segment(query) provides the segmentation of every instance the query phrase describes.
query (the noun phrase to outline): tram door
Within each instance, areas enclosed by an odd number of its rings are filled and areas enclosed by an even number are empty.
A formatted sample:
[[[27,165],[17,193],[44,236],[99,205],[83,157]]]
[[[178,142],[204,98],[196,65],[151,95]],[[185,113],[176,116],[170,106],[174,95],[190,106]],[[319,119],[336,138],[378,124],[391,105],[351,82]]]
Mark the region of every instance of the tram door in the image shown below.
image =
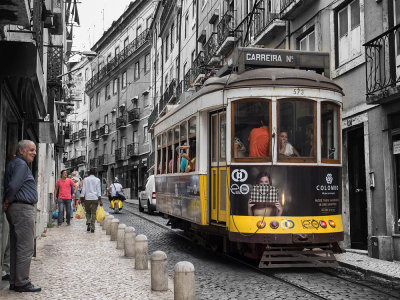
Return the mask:
[[[367,207],[366,188],[365,167],[364,144],[364,131],[362,126],[354,130],[348,131],[347,137],[348,145],[348,162],[349,184],[350,224],[350,228],[351,248],[367,250],[367,243],[368,234]]]
[[[211,112],[210,119],[211,124],[210,129],[211,159],[210,160],[211,164],[210,168],[211,172],[210,182],[211,186],[211,220],[215,222],[226,222],[227,216],[227,211],[229,179],[226,163],[226,111]]]

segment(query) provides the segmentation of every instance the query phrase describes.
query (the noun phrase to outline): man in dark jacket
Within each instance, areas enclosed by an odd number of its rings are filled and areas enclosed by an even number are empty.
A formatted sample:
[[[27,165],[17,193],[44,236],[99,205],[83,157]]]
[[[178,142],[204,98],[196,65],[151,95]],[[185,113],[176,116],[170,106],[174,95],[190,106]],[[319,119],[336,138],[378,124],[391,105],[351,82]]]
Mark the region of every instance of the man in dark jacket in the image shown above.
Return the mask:
[[[3,205],[3,209],[6,213],[10,228],[10,290],[14,290],[20,292],[38,292],[42,289],[31,284],[29,277],[30,269],[30,265],[34,250],[34,237],[35,209],[34,205],[38,202],[38,195],[35,181],[28,164],[32,162],[36,155],[36,146],[31,140],[23,140],[18,143],[16,156],[9,163],[6,168],[5,179],[5,195]]]

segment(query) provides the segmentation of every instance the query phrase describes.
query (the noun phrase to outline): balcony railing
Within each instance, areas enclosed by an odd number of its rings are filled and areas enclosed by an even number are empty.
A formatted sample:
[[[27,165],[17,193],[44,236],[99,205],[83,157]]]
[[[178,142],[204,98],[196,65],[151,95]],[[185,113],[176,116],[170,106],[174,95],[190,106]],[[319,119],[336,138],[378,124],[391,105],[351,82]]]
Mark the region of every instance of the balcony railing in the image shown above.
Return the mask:
[[[91,133],[91,141],[98,141],[99,139],[99,131],[97,128],[95,131],[94,129]]]
[[[107,154],[103,154],[103,155],[98,156],[98,165],[107,165],[108,161],[108,156]]]
[[[122,147],[115,150],[115,161],[125,160],[125,149],[126,148]]]
[[[150,129],[156,120],[158,116],[158,104],[156,104],[148,119],[148,128]]]
[[[71,168],[71,160],[68,160],[64,162],[64,167],[67,169]]]
[[[85,86],[85,90],[90,90],[110,72],[114,70],[117,67],[140,48],[144,44],[151,38],[149,29],[144,30],[139,36],[130,43],[118,54],[112,59],[101,69],[96,73],[88,81]]]
[[[79,139],[79,132],[74,132],[72,135],[72,141],[78,141]]]
[[[206,67],[205,55],[203,51],[200,51],[198,55],[194,61],[193,62],[193,68],[192,66],[193,74],[193,78],[195,82],[199,75],[204,74],[205,76],[207,68]]]
[[[169,16],[172,10],[174,3],[176,3],[176,1],[174,0],[168,0],[164,1],[162,12],[160,20],[160,28],[164,28],[165,30],[165,25],[168,20],[170,19]]]
[[[127,121],[126,116],[119,116],[121,117],[117,117],[116,122],[116,128],[118,129],[123,128],[127,126]]]
[[[204,46],[204,56],[205,62],[207,65],[212,64],[211,60],[216,56],[216,52],[218,48],[217,33],[212,32],[210,36],[205,45]]]
[[[164,111],[163,110],[166,106],[167,105],[171,103],[176,99],[176,94],[175,96],[176,90],[176,81],[174,78],[164,93],[160,100],[159,105],[160,112]]]
[[[139,154],[139,143],[136,142],[136,143],[129,144],[127,147],[127,154],[129,157],[138,156]]]
[[[298,15],[303,12],[308,4],[315,2],[314,0],[280,0],[280,3],[276,3],[280,5],[279,10],[281,19],[286,19],[290,20],[295,18]]]
[[[104,125],[101,127],[100,127],[99,131],[99,135],[102,136],[107,136],[109,133],[109,126],[110,125],[106,124]]]
[[[400,93],[400,71],[396,70],[397,65],[396,61],[399,54],[397,48],[399,50],[400,24],[390,29],[368,42],[364,44],[366,53],[366,76],[367,98],[367,102],[371,103],[375,103],[378,101]]]
[[[77,167],[77,158],[72,158],[71,161],[71,168]]]
[[[185,91],[192,87],[193,83],[192,75],[192,71],[190,68],[186,74],[185,74],[183,82],[183,90]]]
[[[85,164],[86,162],[86,158],[83,154],[82,156],[77,157],[77,164],[80,165]]]
[[[140,118],[140,109],[138,108],[133,108],[132,110],[128,111],[128,121],[129,123],[138,122]]]
[[[178,102],[182,93],[183,84],[183,80],[181,80],[177,86],[176,89],[176,96],[177,102]]]
[[[231,48],[227,44],[225,48],[225,42],[226,42],[229,37],[234,37],[234,29],[235,31],[233,12],[228,10],[222,17],[220,21],[217,26],[217,37],[218,47],[220,47],[224,48],[224,52]],[[231,44],[232,48],[233,46],[234,41],[232,40],[230,44]]]
[[[97,159],[96,158],[92,158],[89,160],[90,168],[94,168],[97,167]]]
[[[81,139],[86,138],[86,129],[84,128],[80,130],[79,131],[79,138]]]

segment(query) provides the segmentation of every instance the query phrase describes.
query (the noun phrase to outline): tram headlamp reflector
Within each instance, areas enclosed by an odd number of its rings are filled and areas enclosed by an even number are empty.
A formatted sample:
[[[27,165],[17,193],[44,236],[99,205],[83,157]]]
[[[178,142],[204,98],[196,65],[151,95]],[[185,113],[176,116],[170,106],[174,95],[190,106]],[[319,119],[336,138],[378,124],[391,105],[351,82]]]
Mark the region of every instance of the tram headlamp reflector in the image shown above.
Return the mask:
[[[257,226],[260,230],[261,229],[265,228],[266,224],[263,220],[261,220],[257,222]]]
[[[279,226],[279,222],[275,221],[271,221],[270,223],[270,227],[273,229],[277,229]]]
[[[322,228],[326,228],[327,227],[327,223],[325,221],[321,220],[319,223]]]
[[[336,227],[336,223],[332,220],[329,220],[328,222],[331,227],[334,228]]]

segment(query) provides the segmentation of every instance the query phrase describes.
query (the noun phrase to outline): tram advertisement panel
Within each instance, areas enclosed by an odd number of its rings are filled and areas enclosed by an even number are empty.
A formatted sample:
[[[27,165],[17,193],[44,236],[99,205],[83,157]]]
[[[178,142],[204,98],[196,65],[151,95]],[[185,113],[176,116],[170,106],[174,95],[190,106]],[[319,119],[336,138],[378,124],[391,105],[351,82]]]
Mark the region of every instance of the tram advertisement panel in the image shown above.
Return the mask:
[[[199,175],[179,175],[177,176],[156,176],[155,180],[156,184],[157,210],[179,217],[190,220],[196,223],[201,223],[201,209],[199,187]]]
[[[230,197],[232,215],[254,215],[277,216],[315,216],[334,215],[341,214],[341,170],[337,167],[314,167],[262,166],[231,166]]]

